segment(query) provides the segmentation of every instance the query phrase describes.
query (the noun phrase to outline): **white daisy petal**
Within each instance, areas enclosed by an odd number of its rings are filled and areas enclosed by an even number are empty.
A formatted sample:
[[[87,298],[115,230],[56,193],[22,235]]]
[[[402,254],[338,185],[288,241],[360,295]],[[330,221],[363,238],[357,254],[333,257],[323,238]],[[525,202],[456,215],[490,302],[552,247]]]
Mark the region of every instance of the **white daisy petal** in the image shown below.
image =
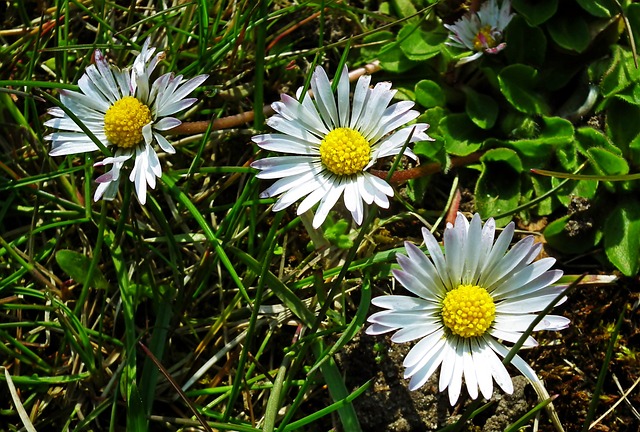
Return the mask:
[[[423,386],[440,365],[445,359],[445,350],[433,350],[433,356],[429,357],[427,361],[423,364],[421,368],[417,370],[411,376],[409,384],[409,390],[413,391]],[[408,379],[408,376],[404,377]]]
[[[371,324],[370,326],[366,328],[365,333],[368,335],[380,335],[386,333],[390,331],[396,330],[396,328],[390,328],[386,326],[378,324]]]
[[[350,113],[349,94],[350,87],[349,84],[348,69],[345,64],[342,70],[337,89],[338,102],[339,120],[339,126],[343,127],[349,124]],[[401,123],[399,126],[405,123]]]
[[[270,198],[284,193],[295,188],[306,189],[309,191],[317,189],[317,181],[315,180],[313,172],[307,172],[294,176],[281,178],[260,194],[260,198]],[[310,188],[307,182],[314,182],[314,187]]]
[[[389,295],[387,296],[382,296],[374,298],[371,303],[376,306],[382,308],[394,310],[404,310],[423,309],[431,304],[420,298],[397,295]]]
[[[85,140],[80,139],[71,141],[66,140],[64,141],[54,141],[52,148],[49,154],[52,156],[61,156],[73,154],[79,154],[99,150],[96,144],[85,136]]]
[[[487,251],[488,255],[481,270],[482,275],[479,279],[486,279],[486,275],[498,264],[501,262],[513,236],[515,226],[513,222],[511,222],[505,227],[492,247],[490,244]],[[488,222],[494,223],[491,218]]]
[[[486,358],[488,362],[489,369],[495,381],[498,385],[505,393],[509,394],[513,393],[513,384],[510,376],[506,368],[500,359],[496,355],[493,351],[500,353],[503,357],[507,354],[501,354],[503,351],[509,351],[490,336],[485,336],[484,339],[486,343],[491,349],[485,351]]]
[[[464,267],[462,271],[461,282],[463,284],[475,284],[478,267],[480,260],[480,255],[482,252],[482,236],[481,219],[479,214],[475,214],[472,219],[468,229],[468,233],[466,241],[466,247],[464,259]]]
[[[440,392],[443,392],[450,384],[454,374],[456,362],[456,349],[458,342],[457,337],[448,337],[445,341],[443,348],[444,354],[444,360],[440,372],[438,388]]]
[[[464,378],[469,395],[472,399],[476,399],[478,395],[478,385],[476,368],[473,357],[473,351],[471,347],[471,341],[467,341],[464,346],[462,350],[463,369],[464,373]]]
[[[261,148],[270,151],[303,155],[312,155],[318,157],[319,155],[319,150],[318,146],[309,145],[309,143],[303,140],[290,136],[282,134],[265,134],[252,137],[252,141],[256,143]]]
[[[513,384],[508,372],[498,356],[505,357],[510,349],[502,343],[516,343],[536,317],[536,313],[547,307],[549,303],[563,293],[567,286],[550,285],[561,277],[562,271],[550,269],[555,260],[547,258],[534,263],[540,248],[530,238],[519,242],[507,253],[514,229],[512,223],[503,231],[494,244],[495,222],[490,218],[483,227],[479,215],[474,215],[470,223],[462,214],[457,214],[455,225],[448,224],[444,233],[444,254],[433,235],[427,229],[422,230],[429,257],[413,244],[406,243],[407,256],[398,254],[397,259],[401,269],[392,270],[393,277],[416,298],[398,295],[374,298],[371,303],[386,310],[370,315],[367,334],[376,335],[392,332],[391,342],[398,343],[419,340],[404,359],[405,378],[410,378],[409,389],[414,390],[425,384],[431,375],[440,367],[438,388],[441,392],[448,390],[450,403],[455,404],[459,398],[464,380],[469,396],[474,399],[480,394],[487,399],[492,396],[494,380],[505,393],[513,393]],[[569,326],[569,319],[549,314],[533,330],[561,330]],[[514,364],[529,379],[535,379],[535,373],[517,355]],[[536,346],[536,340],[529,335],[524,342],[524,347]],[[492,290],[482,284],[487,281],[497,281]]]
[[[311,85],[319,112],[326,125],[331,128],[338,127],[340,126],[337,109],[334,96],[331,91],[331,85],[326,73],[322,67],[318,66],[315,70],[311,80]]]
[[[360,120],[356,126],[356,129],[360,131],[368,140],[371,140],[373,136],[373,132],[378,125],[378,122],[387,106],[395,94],[396,90],[391,90],[391,82],[382,82],[376,84],[372,90],[368,102],[369,108],[362,114]]]
[[[346,184],[340,184],[329,189],[326,195],[321,200],[313,220],[312,225],[315,228],[319,228],[327,217],[328,213],[333,207],[342,195],[345,185]]]
[[[153,125],[153,129],[161,131],[169,130],[178,126],[183,123],[181,121],[175,118],[171,117],[165,117],[167,118],[163,118],[159,121]]]
[[[262,159],[254,162],[251,166],[254,168],[262,170],[257,176],[258,178],[269,179],[287,177],[300,174],[311,171],[314,166],[314,158],[305,156],[286,156],[282,157],[277,157]]]
[[[456,403],[459,397],[461,391],[462,385],[462,378],[464,370],[464,344],[461,340],[455,347],[455,360],[452,375],[448,386],[449,400],[452,407]]]
[[[357,124],[359,124],[360,117],[368,101],[370,91],[369,87],[371,79],[371,75],[363,75],[358,80],[354,92],[353,107],[351,113],[351,118],[349,124],[349,128],[355,129]]]
[[[491,335],[497,339],[500,339],[508,342],[515,343],[518,341],[522,334],[515,332],[506,330],[502,330],[498,328],[494,327],[490,332]],[[536,341],[532,336],[528,336],[523,343],[523,347],[534,347],[538,345]]]
[[[443,347],[447,340],[443,338],[444,332],[441,330],[427,336],[414,345],[405,358],[403,364],[407,369],[404,376],[406,377],[411,376],[418,370],[422,368],[428,362],[430,358],[434,356],[439,352],[444,352]]]
[[[440,324],[431,323],[429,324],[421,324],[409,325],[404,327],[399,330],[391,337],[391,341],[395,343],[403,343],[411,341],[420,338],[422,338],[428,335],[441,328]]]
[[[443,284],[447,289],[451,289],[455,288],[450,281],[450,277],[447,272],[447,265],[442,251],[435,238],[426,228],[422,228],[423,237],[431,259]]]
[[[487,357],[486,351],[490,350],[484,341],[473,338],[470,342],[472,353],[472,357],[476,375],[477,383],[481,393],[485,399],[490,399],[493,392],[493,382],[492,375],[488,373],[489,367],[488,365],[490,360]]]
[[[505,295],[532,280],[535,279],[551,268],[555,262],[555,259],[547,257],[535,262],[512,275],[499,283],[492,291],[492,296],[495,298],[500,298],[500,296]]]
[[[503,299],[510,294],[510,299],[517,299],[524,295],[528,295],[544,288],[556,282],[563,275],[562,271],[556,270],[552,270],[541,274],[525,283],[524,282],[518,286],[512,286],[508,290],[504,285],[500,288],[504,288],[503,292],[498,294],[493,294],[493,297],[497,300]]]
[[[153,135],[156,140],[163,151],[169,154],[175,154],[176,150],[175,149],[164,136],[154,131]]]
[[[324,189],[321,184],[314,184],[314,188],[310,188],[308,185],[302,184],[297,184],[292,187],[280,197],[274,206],[275,211],[285,208],[289,206],[301,198],[307,196],[298,209],[298,212],[303,207],[304,201],[310,201],[309,208],[319,201],[324,195],[323,191]]]
[[[460,285],[464,263],[465,255],[464,250],[466,241],[466,237],[468,229],[468,223],[464,217],[457,219],[455,225],[445,230],[444,236],[446,269],[452,285]]]

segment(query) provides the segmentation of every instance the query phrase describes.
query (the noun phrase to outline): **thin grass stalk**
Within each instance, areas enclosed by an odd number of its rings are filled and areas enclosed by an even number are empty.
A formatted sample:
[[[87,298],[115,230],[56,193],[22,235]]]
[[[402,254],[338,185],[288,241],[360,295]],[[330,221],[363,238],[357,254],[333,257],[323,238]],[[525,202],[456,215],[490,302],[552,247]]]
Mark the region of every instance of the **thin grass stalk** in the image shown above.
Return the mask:
[[[96,269],[101,256],[101,251],[104,238],[104,233],[106,229],[106,217],[107,203],[102,200],[100,218],[98,224],[98,233],[93,251],[93,255],[86,273],[86,279],[82,285],[82,289],[73,312],[77,316],[80,314],[85,305],[93,280]]]
[[[586,418],[583,424],[582,432],[587,432],[595,416],[600,397],[611,361],[613,353],[617,340],[626,312],[626,308],[623,308],[619,315],[614,328],[611,334],[601,369],[600,370],[598,377],[589,406]]]
[[[284,215],[283,211],[275,214],[275,218],[265,239],[265,243],[269,245],[265,256],[260,259],[262,263],[254,300],[252,307],[252,312],[247,330],[247,341],[244,345],[238,361],[237,368],[238,373],[236,374],[225,412],[223,416],[223,421],[228,421],[240,391],[240,386],[243,380],[244,374],[242,373],[254,335],[260,305],[261,305],[266,283],[266,275],[272,260],[274,250],[277,243],[275,240],[275,235],[278,226]]]

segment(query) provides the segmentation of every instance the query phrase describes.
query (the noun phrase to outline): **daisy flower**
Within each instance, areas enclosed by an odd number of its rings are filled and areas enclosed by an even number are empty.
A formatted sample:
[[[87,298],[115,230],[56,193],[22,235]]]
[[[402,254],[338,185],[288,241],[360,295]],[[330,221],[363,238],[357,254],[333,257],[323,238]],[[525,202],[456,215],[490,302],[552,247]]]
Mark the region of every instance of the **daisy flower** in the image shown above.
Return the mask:
[[[480,217],[477,213],[470,222],[459,212],[454,227],[449,223],[444,233],[444,254],[431,232],[423,228],[424,239],[430,258],[412,243],[404,243],[409,256],[397,255],[401,270],[393,270],[394,279],[417,296],[391,295],[374,298],[372,304],[384,309],[368,318],[367,334],[376,335],[394,331],[391,341],[401,343],[420,339],[404,359],[405,378],[410,378],[409,387],[412,391],[424,385],[432,374],[440,367],[439,392],[448,388],[450,404],[455,404],[461,392],[463,376],[469,396],[476,400],[479,390],[485,399],[490,399],[493,391],[493,380],[507,393],[513,393],[511,377],[499,358],[507,356],[509,349],[500,340],[513,343],[517,341],[540,312],[565,290],[567,286],[550,286],[562,276],[562,270],[549,270],[556,260],[552,258],[544,258],[534,262],[542,247],[531,235],[521,240],[506,253],[514,232],[514,223],[509,223],[494,244],[495,222],[491,218],[482,226]],[[547,394],[535,373],[523,359],[516,355],[511,363],[533,383],[539,393]],[[561,330],[569,326],[569,320],[563,316],[547,315],[533,330]],[[529,335],[523,346],[532,347],[538,343]]]
[[[94,195],[95,202],[101,198],[112,200],[117,193],[121,170],[128,159],[135,158],[129,178],[134,184],[139,203],[145,205],[147,185],[153,189],[162,172],[161,165],[153,146],[156,142],[164,152],[172,154],[176,151],[161,133],[180,125],[182,121],[170,116],[193,105],[198,99],[185,97],[204,82],[208,76],[201,75],[186,81],[182,75],[175,76],[171,73],[163,74],[150,85],[150,76],[164,55],[161,51],[154,56],[155,48],[150,47],[147,39],[131,68],[121,70],[109,64],[100,50],[94,51],[95,64],[89,65],[78,83],[80,92],[60,90],[61,103],[73,113],[105,147],[115,148],[114,155],[97,162],[94,166],[112,165],[111,170],[97,178],[98,186]],[[59,156],[96,151],[100,149],[62,109],[57,107],[49,110],[49,114],[53,116],[45,125],[58,130],[44,138],[52,141],[51,156]]]
[[[311,78],[312,98],[308,93],[300,103],[301,89],[297,92],[297,99],[284,94],[272,106],[276,113],[266,123],[280,133],[258,135],[251,139],[264,150],[285,153],[289,155],[262,159],[253,163],[252,167],[261,170],[257,177],[263,179],[279,179],[261,194],[263,198],[281,195],[272,209],[278,212],[304,197],[296,212],[301,215],[319,202],[312,225],[318,229],[332,208],[341,197],[357,224],[363,223],[364,203],[389,208],[388,196],[393,196],[393,189],[388,183],[368,172],[379,158],[397,155],[406,142],[432,140],[425,132],[430,125],[422,123],[397,129],[417,117],[419,113],[412,109],[414,102],[402,101],[388,106],[395,93],[389,82],[381,82],[370,88],[371,77],[367,75],[360,77],[354,89],[353,104],[349,102],[350,85],[346,65],[341,74],[337,88],[337,101],[331,89],[331,84],[323,68],[317,67]],[[408,147],[403,154],[417,160],[416,156]]]
[[[510,13],[511,5],[509,0],[503,0],[501,6],[498,6],[497,0],[488,0],[481,5],[479,12],[471,11],[457,21],[452,25],[445,24],[445,27],[452,33],[448,36],[452,40],[446,44],[456,47],[471,50],[475,52],[474,54],[461,59],[455,66],[459,66],[477,59],[484,53],[491,54],[496,54],[506,47],[506,43],[502,42],[503,38],[503,32],[511,20],[514,15]]]

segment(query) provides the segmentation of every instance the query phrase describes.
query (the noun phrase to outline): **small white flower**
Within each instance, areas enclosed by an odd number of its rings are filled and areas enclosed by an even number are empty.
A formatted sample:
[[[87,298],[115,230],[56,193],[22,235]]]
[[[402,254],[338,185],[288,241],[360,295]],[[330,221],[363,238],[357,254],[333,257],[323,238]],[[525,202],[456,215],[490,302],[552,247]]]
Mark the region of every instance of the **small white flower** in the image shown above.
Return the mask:
[[[473,55],[462,58],[455,66],[459,66],[477,59],[484,53],[495,54],[505,48],[506,43],[502,42],[503,38],[503,32],[511,20],[514,15],[510,13],[511,7],[510,0],[503,0],[501,6],[498,6],[497,0],[489,0],[484,2],[478,12],[470,12],[457,21],[452,25],[445,24],[446,28],[452,32],[449,37],[452,41],[447,42],[447,44],[455,47],[476,51]]]
[[[424,240],[431,259],[412,243],[405,243],[408,256],[398,255],[398,262],[403,270],[393,270],[394,278],[416,296],[391,295],[374,298],[371,303],[386,310],[371,315],[366,333],[372,335],[395,331],[391,341],[398,343],[421,339],[409,352],[403,363],[406,368],[404,376],[410,378],[409,389],[414,390],[424,385],[429,378],[440,366],[439,392],[448,388],[450,404],[455,404],[461,391],[463,376],[470,397],[476,400],[479,388],[484,398],[489,399],[493,391],[493,379],[507,393],[513,393],[512,379],[496,354],[505,357],[509,351],[499,340],[515,343],[541,311],[564,290],[567,286],[550,286],[562,276],[562,270],[549,270],[556,260],[552,258],[544,258],[533,262],[540,252],[542,245],[529,236],[521,240],[506,253],[514,232],[513,222],[507,226],[494,244],[495,222],[490,218],[483,227],[478,213],[469,221],[459,212],[454,226],[448,225],[444,234],[444,253],[431,233],[423,228]],[[569,319],[548,314],[533,330],[560,330],[569,326]],[[536,386],[536,392],[541,385],[535,373],[523,359],[516,355],[511,363]],[[538,343],[529,335],[523,346],[532,347]]]
[[[367,172],[379,158],[398,155],[407,140],[411,142],[432,140],[425,132],[430,125],[421,123],[395,130],[417,117],[419,113],[412,109],[414,102],[402,101],[388,106],[395,93],[389,82],[381,82],[370,88],[371,77],[367,75],[360,77],[355,87],[352,105],[349,100],[350,85],[346,66],[342,71],[337,88],[337,103],[331,88],[331,84],[323,68],[317,67],[311,79],[313,98],[307,94],[300,103],[301,89],[297,91],[297,100],[283,93],[281,101],[271,105],[277,114],[268,119],[267,124],[281,133],[254,136],[252,140],[263,149],[290,154],[286,156],[266,158],[253,163],[252,167],[262,171],[256,177],[264,179],[279,179],[261,194],[262,198],[281,195],[272,210],[279,211],[289,206],[304,196],[296,213],[301,214],[320,202],[312,224],[316,228],[322,224],[328,213],[342,196],[346,207],[358,224],[362,223],[364,211],[363,202],[389,208],[388,196],[393,196],[393,189],[387,182]],[[408,147],[403,154],[412,158],[418,159]]]
[[[128,178],[134,183],[138,200],[145,205],[147,184],[153,189],[162,172],[160,161],[152,146],[155,140],[165,153],[172,154],[176,151],[160,132],[171,129],[181,124],[180,120],[170,116],[193,105],[197,98],[184,98],[205,81],[209,75],[201,75],[186,81],[181,75],[175,76],[170,73],[161,76],[150,85],[150,76],[164,55],[160,52],[153,56],[155,50],[147,39],[132,68],[121,70],[108,64],[101,51],[95,50],[95,64],[89,65],[78,83],[81,92],[60,90],[61,101],[95,136],[106,147],[113,146],[116,150],[114,156],[105,158],[93,166],[112,165],[112,169],[96,179],[98,186],[94,195],[95,202],[102,197],[107,200],[113,199],[117,192],[121,169],[127,160],[135,156],[134,166]],[[58,156],[96,151],[98,147],[62,109],[55,107],[48,111],[53,117],[44,124],[58,130],[44,138],[52,141],[51,156]]]

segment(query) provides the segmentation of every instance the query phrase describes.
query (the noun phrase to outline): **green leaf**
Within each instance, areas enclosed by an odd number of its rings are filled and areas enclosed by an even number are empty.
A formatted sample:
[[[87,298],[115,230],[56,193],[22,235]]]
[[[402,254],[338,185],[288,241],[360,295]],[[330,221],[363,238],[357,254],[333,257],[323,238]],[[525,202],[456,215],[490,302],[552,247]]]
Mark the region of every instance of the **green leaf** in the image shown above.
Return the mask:
[[[635,200],[629,199],[620,203],[612,212],[606,220],[604,232],[604,245],[606,254],[610,261],[625,275],[630,277],[636,275],[640,267],[639,255],[640,247],[640,204]]]
[[[620,11],[616,4],[615,0],[577,0],[578,4],[586,11],[590,13],[591,15],[602,18],[607,18],[611,17],[615,15]]]
[[[413,15],[417,14],[417,9],[416,9],[412,0],[391,0],[391,4],[394,10],[399,17],[404,18]]]
[[[546,105],[536,88],[537,80],[537,70],[529,66],[521,64],[514,64],[506,67],[499,73],[498,78],[500,89],[507,100],[519,111],[529,114],[542,114],[547,111]]]
[[[466,100],[465,109],[467,114],[473,122],[479,127],[483,129],[489,129],[493,127],[496,121],[498,114],[498,105],[494,99],[486,95],[477,92],[470,87],[464,87],[463,90],[467,96]]]
[[[573,197],[580,197],[590,199],[594,198],[598,189],[599,181],[595,180],[581,180],[579,181],[569,182],[564,186],[558,190],[555,196],[565,207],[569,206]],[[562,179],[552,177],[551,180],[552,187],[556,187],[561,183]]]
[[[572,123],[566,120],[558,117],[542,117],[541,125],[536,123],[537,129],[536,136],[529,139],[515,140],[508,141],[506,144],[515,150],[524,157],[528,168],[538,167],[549,159],[556,148],[571,144],[574,142],[574,129]]]
[[[614,145],[602,132],[591,127],[581,127],[576,132],[577,148],[583,155],[588,157],[587,151],[592,148],[600,148],[605,149],[621,157],[623,151]]]
[[[619,46],[614,46],[612,49],[611,61],[606,64],[606,68],[599,76],[598,71],[605,66],[596,62],[589,70],[591,78],[600,82],[600,91],[605,98],[609,97],[617,93],[621,92],[633,83],[640,81],[640,72],[636,69],[632,53]]]
[[[613,175],[628,174],[629,170],[629,167],[625,159],[602,148],[591,148],[587,150],[587,154],[592,166],[594,167],[597,173],[605,175]]]
[[[618,100],[613,100],[609,106],[606,113],[606,132],[612,143],[624,153],[626,153],[629,146],[636,138],[640,132],[640,121],[636,121],[640,118],[640,106],[634,105]]]
[[[629,154],[630,162],[634,165],[640,165],[640,135],[638,135],[630,142],[629,147]]]
[[[447,39],[447,34],[443,32],[430,32],[428,33],[423,31],[415,25],[406,25],[398,32],[398,39],[400,47],[407,58],[414,61],[423,61],[433,57],[439,54],[441,45]]]
[[[393,73],[404,73],[417,65],[417,63],[407,58],[397,42],[393,42],[384,46],[380,51],[378,58],[379,58],[382,68]]]
[[[543,63],[545,59],[547,47],[547,39],[543,31],[537,27],[530,27],[524,19],[516,15],[509,24],[509,30],[506,34],[506,43],[505,54],[512,64],[518,63],[539,65]]]
[[[583,17],[572,14],[557,14],[549,23],[547,27],[552,39],[561,47],[579,53],[584,52],[591,42],[591,35],[587,24]]]
[[[520,191],[522,164],[516,152],[505,148],[488,150],[480,159],[483,169],[476,185],[475,193],[477,210],[483,218],[494,216],[511,210],[517,206],[521,196]],[[511,219],[511,215],[496,220],[497,226],[505,226]]]
[[[87,278],[88,272],[91,262],[91,258],[81,253],[70,250],[59,250],[55,256],[56,261],[62,270],[77,282],[84,284]],[[99,268],[95,268],[93,273],[92,282],[96,288],[104,289],[108,288],[108,282],[102,273]]]
[[[536,196],[538,197],[543,195],[549,191],[552,187],[551,182],[552,178],[548,177],[538,176],[531,176],[532,185]],[[554,201],[553,196],[549,196],[538,203],[536,207],[536,213],[541,216],[550,215],[555,209],[559,205]]]
[[[466,114],[451,114],[444,117],[440,122],[439,127],[445,142],[445,146],[448,153],[459,156],[466,156],[476,151],[481,147],[483,140],[481,132],[471,121]]]
[[[543,233],[546,241],[551,247],[560,252],[568,254],[579,254],[584,253],[594,248],[599,242],[602,236],[602,232],[595,228],[587,229],[585,228],[579,232],[571,229],[569,224],[573,224],[575,221],[570,220],[570,216],[565,216],[550,223],[545,229]],[[578,226],[580,226],[580,222],[577,222]]]
[[[431,80],[421,80],[416,84],[415,89],[416,102],[426,108],[430,108],[438,106],[443,106],[445,103],[445,96],[439,84]]]
[[[513,0],[512,5],[515,10],[522,16],[524,17],[529,24],[534,27],[543,23],[553,16],[556,12],[558,7],[558,0]],[[511,23],[508,30],[511,32],[513,23]]]
[[[374,45],[370,46],[362,46],[361,52],[362,56],[365,60],[370,61],[378,57],[380,51],[383,44],[381,43],[392,43],[395,39],[395,34],[389,31],[380,31],[369,35],[363,38],[363,44],[373,44],[377,42],[381,44]]]

